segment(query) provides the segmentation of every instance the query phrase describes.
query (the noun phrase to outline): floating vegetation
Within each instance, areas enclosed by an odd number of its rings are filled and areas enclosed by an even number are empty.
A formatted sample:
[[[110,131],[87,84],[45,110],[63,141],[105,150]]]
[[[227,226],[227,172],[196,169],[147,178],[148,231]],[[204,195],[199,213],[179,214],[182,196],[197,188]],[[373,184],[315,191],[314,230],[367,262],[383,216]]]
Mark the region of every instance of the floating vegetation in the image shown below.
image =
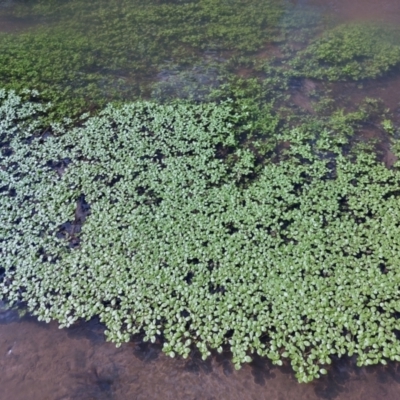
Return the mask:
[[[386,169],[367,145],[353,146],[351,121],[360,117],[336,114],[327,125],[306,123],[287,129],[274,123],[271,130],[280,145],[259,165],[253,152],[239,144],[239,133],[249,128],[249,110],[231,101],[196,105],[179,102],[168,105],[141,102],[109,107],[74,128],[55,123],[48,134],[40,132],[37,123],[47,111],[36,99],[25,102],[12,92],[0,91],[1,152],[0,225],[1,294],[12,303],[22,300],[40,320],[56,320],[68,327],[78,319],[98,315],[107,327],[106,337],[117,344],[128,341],[133,333],[144,332],[147,341],[162,337],[166,354],[187,357],[194,346],[207,358],[212,350],[231,349],[236,367],[251,361],[254,354],[268,357],[277,365],[290,362],[300,382],[308,382],[328,372],[332,356],[357,355],[359,366],[400,360],[400,344],[396,336],[400,326],[399,271],[400,247],[400,174],[397,167]],[[25,93],[25,98],[34,97],[36,93]]]
[[[354,23],[342,25],[327,31],[296,58],[293,65],[299,69],[301,74],[315,78],[333,80],[374,78],[381,75],[400,63],[400,32],[398,28],[369,23]]]

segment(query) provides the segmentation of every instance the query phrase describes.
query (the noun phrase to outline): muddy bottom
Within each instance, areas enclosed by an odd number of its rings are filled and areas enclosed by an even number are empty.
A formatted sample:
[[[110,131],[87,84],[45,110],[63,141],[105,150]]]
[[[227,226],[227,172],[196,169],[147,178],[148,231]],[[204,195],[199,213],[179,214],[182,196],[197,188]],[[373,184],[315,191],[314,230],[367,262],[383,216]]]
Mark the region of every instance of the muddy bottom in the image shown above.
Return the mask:
[[[400,1],[394,0],[315,0],[310,0],[310,3],[324,6],[339,15],[342,19],[351,21],[358,20],[382,20],[395,23],[400,22]]]
[[[298,384],[289,367],[275,367],[266,360],[258,358],[238,371],[234,369],[228,353],[213,356],[204,362],[197,353],[186,359],[171,359],[160,352],[161,345],[143,343],[139,336],[119,348],[104,341],[104,327],[95,320],[85,323],[79,323],[68,329],[59,330],[56,323],[41,323],[31,317],[18,318],[17,313],[1,309],[0,317],[0,400],[83,400],[183,399],[225,399],[230,400],[259,399],[305,399],[309,400],[316,399],[386,399],[400,399],[400,365],[394,362],[388,366],[357,368],[351,359],[335,360],[327,376],[311,384]]]

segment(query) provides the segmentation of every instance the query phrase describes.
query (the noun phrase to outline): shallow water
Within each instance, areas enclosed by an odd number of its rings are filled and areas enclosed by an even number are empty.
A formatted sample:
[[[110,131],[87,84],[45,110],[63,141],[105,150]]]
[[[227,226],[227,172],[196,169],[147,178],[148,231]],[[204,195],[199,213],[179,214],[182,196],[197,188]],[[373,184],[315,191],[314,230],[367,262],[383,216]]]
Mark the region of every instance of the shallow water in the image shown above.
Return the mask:
[[[331,0],[333,1],[316,0],[315,2],[311,1],[311,3],[319,4],[320,5],[327,4],[328,8],[338,15],[342,18],[348,20],[357,20],[361,19],[382,20],[393,22],[400,22],[400,4],[398,1],[388,0],[383,0],[379,1],[375,0]]]
[[[213,355],[210,360],[202,361],[197,353],[186,360],[169,358],[160,352],[160,345],[143,343],[140,336],[119,348],[104,341],[102,325],[94,320],[88,323],[81,323],[68,329],[59,330],[55,323],[46,324],[37,322],[35,318],[27,317],[20,319],[16,313],[3,310],[0,314],[0,399],[5,400],[54,400],[165,399],[223,399],[230,400],[257,399],[276,400],[295,399],[355,399],[371,400],[380,399],[398,399],[400,391],[400,366],[394,363],[386,367],[357,368],[352,360],[335,361],[329,375],[311,384],[298,384],[289,367],[276,367],[260,357],[236,372],[231,363],[229,354]]]
[[[96,321],[81,323],[69,329],[58,330],[56,323],[38,323],[34,317],[19,318],[15,312],[0,309],[0,400],[87,399],[349,399],[400,399],[400,365],[391,362],[388,366],[356,368],[354,360],[336,360],[328,375],[311,384],[299,385],[289,367],[275,367],[266,360],[258,358],[237,372],[230,361],[230,354],[214,355],[210,360],[202,361],[198,354],[193,354],[188,360],[167,358],[160,350],[161,346],[144,344],[139,336],[117,349],[114,345],[105,342],[103,334],[104,327]],[[312,91],[332,90],[333,95],[348,111],[365,97],[381,98],[395,120],[400,121],[400,73],[396,69],[382,78],[361,82],[328,83],[309,79],[294,83],[290,89],[292,106],[313,114]],[[292,0],[290,8],[291,13],[312,7],[319,18],[327,16],[343,21],[364,20],[376,20],[400,24],[400,0]],[[169,90],[181,97],[185,97],[185,88],[188,82],[194,82],[201,88],[196,92],[199,99],[210,86],[218,87],[218,70],[198,66],[190,67],[174,66],[169,69],[165,67],[154,73],[151,79],[167,85],[160,98]],[[9,33],[22,32],[44,22],[31,18],[19,18],[5,13],[0,19],[0,31]],[[372,123],[363,130],[362,134],[368,137],[374,136],[380,138],[384,162],[389,166],[395,162],[380,128]],[[279,56],[280,47],[267,45],[259,53],[261,57]],[[224,60],[225,54],[204,50],[204,59]],[[11,10],[18,2],[0,0],[0,10]],[[177,71],[187,67],[188,74],[177,77]],[[243,76],[252,74],[243,68],[238,73]],[[121,76],[128,82],[133,76]],[[152,95],[157,98],[158,92],[154,91]]]

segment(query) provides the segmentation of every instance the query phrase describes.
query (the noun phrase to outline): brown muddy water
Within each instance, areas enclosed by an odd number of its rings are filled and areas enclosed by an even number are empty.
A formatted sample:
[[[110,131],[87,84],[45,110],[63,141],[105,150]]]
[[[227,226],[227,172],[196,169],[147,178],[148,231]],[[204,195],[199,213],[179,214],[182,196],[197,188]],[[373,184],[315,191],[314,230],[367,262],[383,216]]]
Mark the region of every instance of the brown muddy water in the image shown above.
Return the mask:
[[[330,9],[335,13],[339,15],[344,19],[351,20],[355,20],[359,19],[364,20],[369,19],[374,20],[378,20],[380,19],[392,22],[396,22],[400,21],[400,2],[395,0],[333,0],[331,1],[317,0],[311,3],[320,5],[323,4],[327,4]]]
[[[354,359],[334,360],[328,375],[310,384],[298,384],[289,366],[275,367],[268,360],[257,358],[237,372],[233,367],[229,353],[215,354],[207,361],[202,361],[198,353],[194,353],[187,359],[172,359],[161,353],[161,344],[147,344],[138,336],[119,348],[104,340],[104,326],[95,320],[79,323],[68,329],[59,330],[55,322],[48,324],[40,322],[29,316],[20,318],[16,312],[8,310],[0,303],[0,400],[70,400],[110,399],[114,400],[137,399],[228,399],[260,399],[277,400],[318,399],[353,400],[400,399],[400,364],[394,363],[384,366],[357,368]],[[344,20],[372,19],[400,23],[400,0],[293,0],[295,4],[323,7],[324,11]],[[349,109],[365,97],[380,98],[396,119],[400,121],[400,73],[394,73],[384,78],[364,83],[337,83],[326,87]],[[310,94],[319,84],[309,79],[292,91],[292,103],[312,113],[313,108]],[[13,32],[29,28],[31,22],[3,17],[0,21],[0,31]],[[363,130],[366,136],[374,135],[379,137],[382,133],[379,127],[371,125]],[[382,146],[386,165],[391,165],[393,161],[382,136]],[[10,7],[13,1],[0,1],[0,7]]]
[[[276,400],[295,399],[352,399],[357,400],[398,399],[400,394],[400,365],[393,363],[387,366],[362,368],[355,367],[354,360],[335,360],[329,375],[311,384],[298,384],[289,367],[275,367],[266,360],[258,358],[238,371],[233,368],[229,354],[213,355],[208,361],[202,361],[197,353],[186,360],[169,358],[162,353],[160,344],[144,344],[139,336],[119,348],[104,341],[103,326],[95,320],[78,324],[68,329],[59,330],[56,323],[40,323],[33,317],[18,318],[18,313],[1,309],[0,315],[0,399],[8,400],[71,400],[180,399],[202,400],[221,399],[231,400],[256,399]]]
[[[30,27],[31,23],[27,21],[21,21],[21,19],[13,18],[7,17],[9,18],[0,17],[0,32],[9,32],[11,33],[21,31]]]

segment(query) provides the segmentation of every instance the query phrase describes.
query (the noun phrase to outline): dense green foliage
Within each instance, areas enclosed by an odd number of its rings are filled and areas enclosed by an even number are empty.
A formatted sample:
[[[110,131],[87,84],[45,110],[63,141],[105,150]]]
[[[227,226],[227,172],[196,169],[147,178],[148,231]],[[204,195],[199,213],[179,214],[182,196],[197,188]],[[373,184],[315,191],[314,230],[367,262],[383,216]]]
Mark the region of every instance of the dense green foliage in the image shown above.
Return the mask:
[[[89,2],[85,0],[63,1],[38,0],[31,2],[22,2],[13,13],[21,17],[36,15],[36,20],[42,22],[19,34],[0,33],[0,80],[3,87],[17,90],[28,87],[40,90],[42,96],[56,104],[58,116],[70,115],[81,111],[84,105],[101,105],[110,100],[133,99],[148,93],[146,81],[156,79],[156,74],[166,65],[177,63],[181,66],[190,65],[204,58],[204,53],[222,50],[233,51],[237,55],[258,49],[276,35],[283,10],[283,0],[235,0],[231,1],[209,0],[170,2],[131,0],[104,0]]]
[[[400,64],[400,30],[395,28],[369,23],[339,25],[336,29],[329,30],[307,47],[293,63],[301,72],[307,76],[321,79],[338,80],[349,78],[357,80],[367,78],[374,78],[386,72],[394,66]]]
[[[53,135],[40,134],[34,122],[46,110],[36,101],[24,103],[15,94],[0,91],[1,167],[0,223],[2,282],[2,296],[12,301],[25,300],[30,311],[44,320],[57,319],[62,326],[68,326],[78,319],[98,315],[106,325],[108,338],[117,343],[129,340],[131,334],[144,331],[148,340],[154,341],[158,335],[164,335],[164,352],[186,356],[195,345],[206,358],[212,349],[231,348],[235,365],[250,361],[254,352],[269,358],[280,366],[285,358],[289,359],[300,381],[309,381],[325,373],[332,355],[357,354],[359,365],[384,363],[388,360],[400,360],[400,346],[395,334],[400,327],[399,272],[400,242],[400,174],[396,168],[389,170],[365,147],[351,152],[351,121],[360,117],[339,115],[330,119],[328,125],[309,123],[290,129],[271,128],[277,141],[291,145],[280,146],[257,167],[253,153],[239,145],[237,134],[248,126],[250,115],[232,103],[194,105],[183,103],[168,105],[139,102],[117,107],[109,106],[97,116],[87,119],[83,126],[68,129],[58,124],[53,126]]]

